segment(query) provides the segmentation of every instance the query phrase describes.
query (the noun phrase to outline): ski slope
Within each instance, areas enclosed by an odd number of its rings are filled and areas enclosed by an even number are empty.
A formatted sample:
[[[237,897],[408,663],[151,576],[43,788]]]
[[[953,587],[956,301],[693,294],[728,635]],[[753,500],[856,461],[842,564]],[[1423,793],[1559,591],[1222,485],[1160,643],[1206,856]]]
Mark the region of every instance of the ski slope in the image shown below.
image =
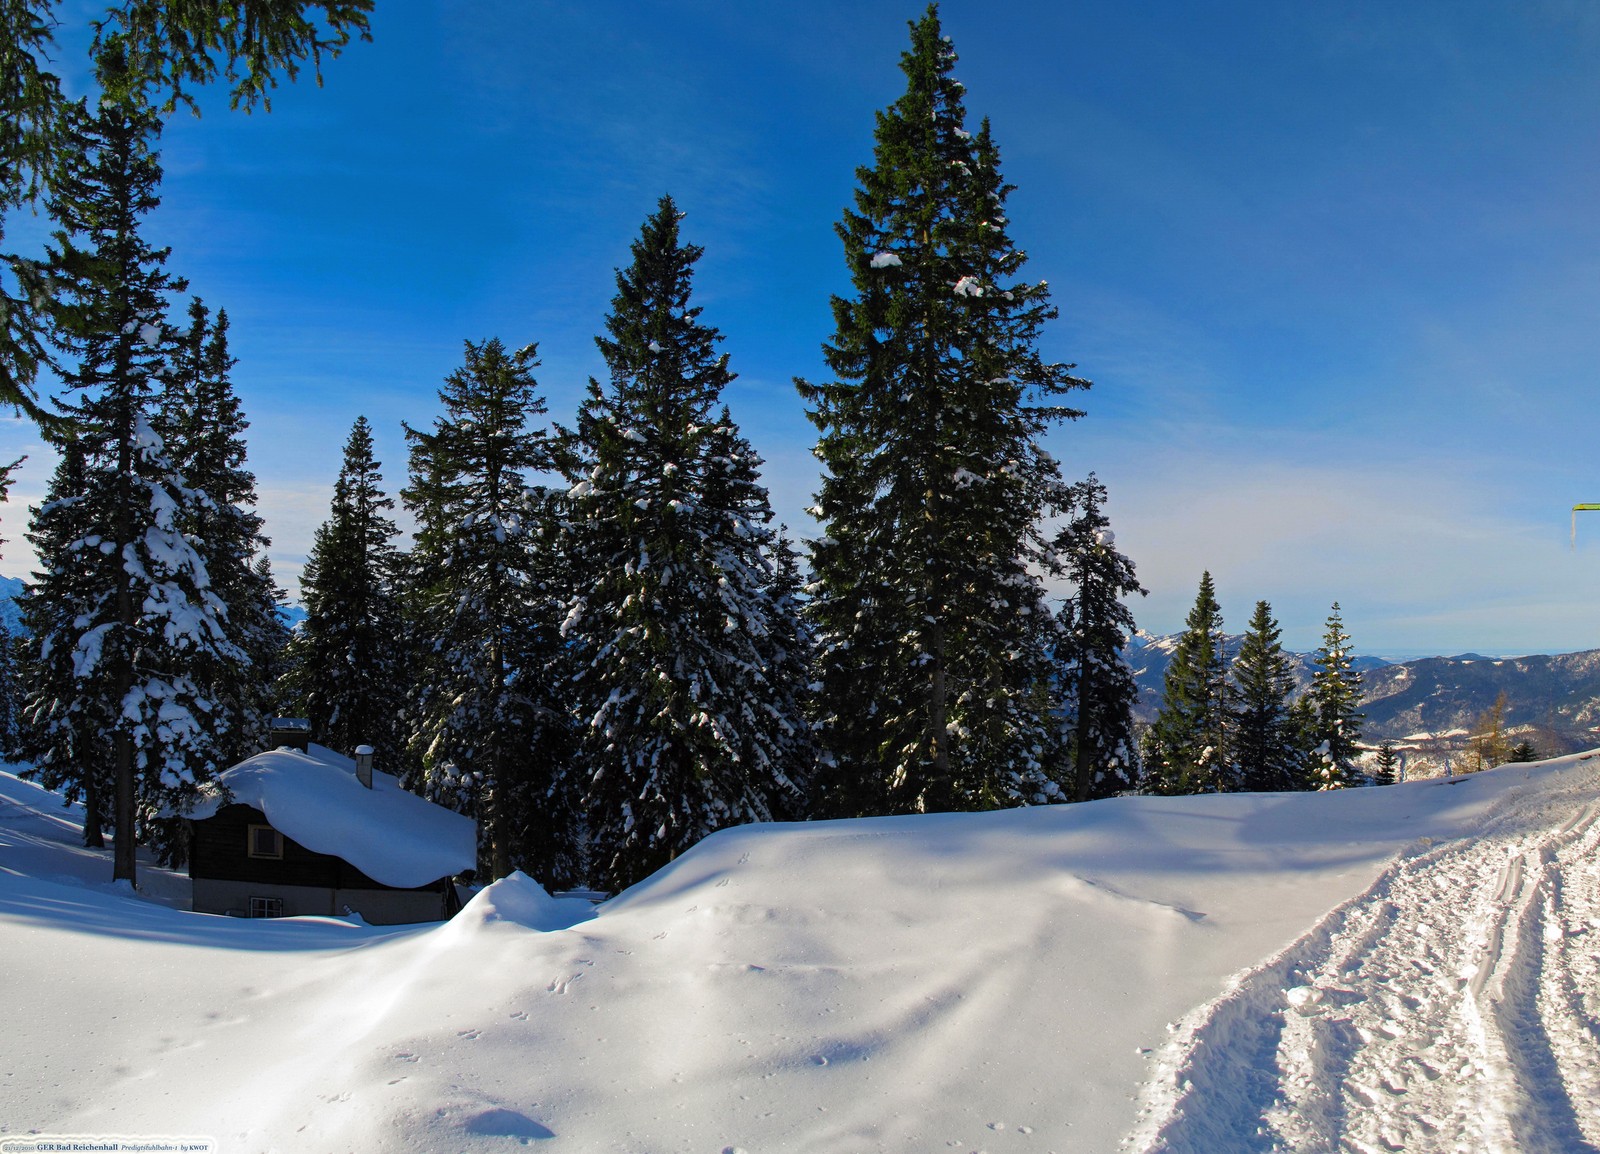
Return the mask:
[[[723,832],[598,911],[551,897],[519,875],[487,888],[451,924],[383,930],[336,918],[246,922],[183,911],[184,879],[149,870],[143,897],[111,888],[105,853],[77,848],[71,812],[35,787],[0,774],[0,964],[8,979],[0,1058],[0,1151],[46,1135],[189,1136],[222,1151],[1013,1151],[1585,1151],[1600,1145],[1600,761],[1589,754],[1458,779],[1328,794],[1142,798],[997,813],[746,827]]]

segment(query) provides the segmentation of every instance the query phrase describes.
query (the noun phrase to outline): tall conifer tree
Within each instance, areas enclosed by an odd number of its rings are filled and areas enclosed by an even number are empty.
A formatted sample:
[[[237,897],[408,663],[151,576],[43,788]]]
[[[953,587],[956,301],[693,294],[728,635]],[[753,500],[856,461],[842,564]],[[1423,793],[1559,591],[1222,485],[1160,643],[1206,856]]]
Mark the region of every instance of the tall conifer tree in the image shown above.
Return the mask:
[[[1088,382],[1041,358],[1034,344],[1043,324],[1055,316],[1045,283],[1018,279],[1026,257],[1007,235],[1007,194],[987,122],[969,132],[952,50],[932,6],[911,28],[911,48],[901,59],[908,90],[876,120],[874,163],[859,169],[855,205],[838,225],[854,292],[833,302],[836,333],[823,352],[836,381],[797,384],[821,435],[816,450],[825,470],[816,510],[826,532],[813,546],[812,618],[819,639],[817,722],[825,756],[818,779],[823,811],[837,815],[1000,806],[1060,797],[1043,759],[1052,738],[1048,616],[1035,566],[1044,559],[1039,519],[1066,505],[1066,485],[1038,437],[1053,422],[1080,414],[1052,402]]]
[[[1132,712],[1140,691],[1122,653],[1136,624],[1123,598],[1146,592],[1138,583],[1133,563],[1116,548],[1109,521],[1103,512],[1106,489],[1093,474],[1074,488],[1075,499],[1073,516],[1054,541],[1059,564],[1074,589],[1058,613],[1059,638],[1056,651],[1064,693],[1065,740],[1071,767],[1071,796],[1081,802],[1134,788],[1139,776]]]
[[[1339,605],[1335,602],[1327,619],[1323,642],[1316,654],[1312,685],[1306,694],[1312,728],[1308,736],[1311,745],[1310,784],[1315,789],[1342,788],[1362,784],[1364,779],[1359,766],[1362,714],[1359,709],[1362,695],[1362,677],[1354,668],[1349,636],[1344,629]]]
[[[1249,791],[1281,791],[1299,788],[1302,780],[1302,764],[1289,711],[1293,682],[1289,658],[1283,653],[1280,630],[1267,601],[1258,601],[1231,670],[1234,683],[1232,754],[1239,788]]]
[[[31,778],[85,807],[84,845],[96,848],[104,847],[104,832],[114,791],[111,700],[85,692],[76,675],[75,647],[80,636],[78,620],[91,614],[97,602],[94,555],[78,546],[91,535],[90,510],[85,499],[85,454],[78,440],[67,439],[42,505],[34,511],[28,537],[39,563],[19,602],[27,639],[22,663],[24,694],[21,757],[32,764]]]
[[[546,429],[529,426],[546,409],[532,372],[537,363],[535,346],[509,352],[498,339],[466,344],[464,365],[449,374],[439,395],[445,411],[430,433],[406,427],[411,449],[409,486],[402,493],[419,526],[407,599],[422,669],[414,712],[412,742],[428,794],[472,811],[480,820],[482,871],[492,878],[523,868],[551,884],[572,882],[569,851],[558,836],[572,824],[552,793],[552,772],[569,757],[570,725],[555,691],[554,665],[559,654],[559,596],[550,579],[554,495],[530,482],[529,474],[553,472],[557,461]]]
[[[1226,729],[1228,697],[1225,675],[1221,613],[1209,571],[1202,574],[1198,593],[1165,675],[1162,707],[1147,736],[1145,756],[1145,791],[1163,794],[1223,792],[1235,787],[1229,768]]]
[[[665,197],[632,247],[632,264],[617,274],[617,293],[598,344],[611,373],[607,386],[591,380],[573,444],[569,555],[578,590],[563,627],[574,671],[575,713],[582,729],[578,772],[601,884],[614,889],[634,882],[716,829],[790,812],[809,749],[785,648],[796,634],[773,590],[771,510],[757,474],[759,462],[719,402],[731,375],[717,330],[703,323],[691,297],[693,269],[703,250],[680,239],[677,206]]]
[[[387,514],[394,502],[382,490],[381,464],[374,457],[370,424],[358,416],[348,437],[328,519],[318,529],[300,582],[306,616],[289,643],[283,688],[286,699],[310,721],[315,741],[349,755],[361,743],[374,747],[377,765],[391,769],[399,766],[401,717],[406,695],[401,616],[395,588],[399,557],[393,542],[398,530]]]
[[[39,511],[35,532],[55,533],[49,522],[58,510],[87,529],[65,544],[83,610],[53,642],[70,648],[78,698],[95,701],[94,717],[109,720],[115,775],[112,823],[116,832],[114,878],[136,881],[135,841],[153,830],[158,813],[185,808],[216,759],[211,707],[196,670],[242,657],[226,635],[224,605],[211,588],[205,562],[183,533],[201,498],[182,479],[171,459],[157,417],[176,338],[165,319],[168,291],[183,287],[164,272],[167,251],[151,248],[141,237],[142,219],[158,204],[157,117],[150,109],[130,103],[103,99],[92,114],[80,103],[71,142],[70,172],[57,181],[49,208],[59,227],[51,265],[64,302],[58,338],[63,354],[62,380],[79,398],[60,407],[75,427],[83,455],[82,491]],[[112,37],[98,61],[102,83],[111,84],[121,67],[120,44]]]
[[[259,750],[268,730],[275,681],[280,674],[288,633],[280,615],[281,596],[264,553],[271,542],[263,533],[263,518],[255,511],[256,479],[248,467],[244,431],[249,427],[230,377],[235,361],[228,351],[228,318],[221,310],[214,321],[199,298],[191,300],[188,329],[182,336],[169,382],[161,427],[171,446],[174,463],[197,497],[183,529],[205,561],[212,589],[227,609],[227,632],[244,656],[197,672],[213,707],[212,715],[220,762],[225,767]]]

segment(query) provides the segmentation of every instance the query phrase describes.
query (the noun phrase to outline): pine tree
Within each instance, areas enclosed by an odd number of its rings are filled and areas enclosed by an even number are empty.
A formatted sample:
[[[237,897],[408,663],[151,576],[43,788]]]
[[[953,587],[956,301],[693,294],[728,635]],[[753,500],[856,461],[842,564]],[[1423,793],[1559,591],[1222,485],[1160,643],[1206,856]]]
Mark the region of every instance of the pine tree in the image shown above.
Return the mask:
[[[833,302],[836,332],[823,352],[836,381],[797,384],[820,435],[816,452],[825,469],[816,509],[826,534],[812,546],[811,618],[819,636],[817,718],[825,758],[819,769],[820,805],[830,814],[982,808],[1060,798],[1044,758],[1053,739],[1049,618],[1037,569],[1045,560],[1040,520],[1067,505],[1067,487],[1038,438],[1052,424],[1079,414],[1052,401],[1088,383],[1040,357],[1034,342],[1054,313],[1046,285],[1017,279],[1026,257],[1009,238],[1004,205],[1009,194],[987,123],[969,133],[952,50],[932,6],[911,28],[912,49],[902,56],[908,91],[876,120],[874,163],[859,169],[855,204],[838,227],[854,292]]]
[[[116,832],[114,878],[136,882],[135,841],[158,833],[157,816],[186,808],[215,760],[209,702],[195,676],[196,669],[242,657],[224,630],[225,607],[210,587],[205,562],[182,533],[200,499],[177,472],[157,427],[166,371],[174,356],[175,334],[165,320],[167,292],[183,287],[164,272],[167,251],[152,249],[140,236],[141,219],[158,204],[157,117],[148,108],[104,99],[92,115],[81,104],[71,145],[77,154],[70,174],[58,181],[49,207],[60,228],[50,257],[66,305],[56,337],[64,354],[63,381],[79,399],[59,406],[76,428],[84,463],[83,488],[72,510],[88,531],[65,546],[82,570],[76,598],[84,609],[58,641],[71,649],[77,698],[96,701],[95,717],[110,718],[115,781],[112,823]],[[121,62],[114,38],[98,62],[102,77],[115,74]]]
[[[23,710],[21,680],[19,674],[20,657],[24,654],[21,639],[13,635],[4,626],[0,626],[0,759],[10,760],[21,756]]]
[[[1362,677],[1353,667],[1349,635],[1344,631],[1339,605],[1335,603],[1327,620],[1323,642],[1314,659],[1316,667],[1311,686],[1305,695],[1313,727],[1309,736],[1313,746],[1308,777],[1313,789],[1334,789],[1363,784],[1358,762],[1360,757]]]
[[[1386,740],[1380,745],[1371,778],[1371,785],[1391,785],[1396,783],[1400,766],[1400,757],[1393,743]]]
[[[228,350],[228,318],[224,310],[211,323],[207,307],[196,297],[189,306],[190,326],[180,341],[176,364],[170,376],[162,430],[172,448],[173,461],[198,499],[182,529],[204,559],[212,588],[227,609],[227,633],[245,656],[202,671],[200,680],[214,707],[212,713],[218,755],[223,768],[258,751],[269,727],[275,681],[282,671],[283,651],[288,635],[279,612],[282,598],[264,553],[270,544],[256,509],[255,475],[247,468],[244,434],[248,424],[230,378],[235,362]]]
[[[269,93],[281,75],[292,79],[309,62],[320,83],[322,58],[338,55],[354,35],[368,40],[368,16],[373,0],[211,0],[196,4],[138,0],[105,6],[94,23],[96,48],[116,55],[120,66],[97,77],[110,102],[144,106],[147,96],[166,97],[168,109],[189,99],[186,86],[225,78],[234,107],[270,106]],[[80,109],[65,99],[55,67],[58,18],[54,0],[5,0],[0,5],[0,245],[4,240],[5,213],[81,176],[82,153],[76,147],[75,120]],[[37,402],[34,386],[38,369],[48,361],[44,338],[55,304],[46,271],[35,261],[0,251],[0,405],[23,411],[46,426],[56,424]]]
[[[20,607],[27,636],[21,666],[25,686],[20,754],[33,767],[27,776],[85,806],[84,845],[101,849],[115,787],[112,735],[115,726],[112,700],[86,691],[77,676],[76,647],[82,631],[78,620],[87,618],[97,605],[98,549],[86,550],[79,544],[91,537],[93,522],[86,496],[84,447],[74,438],[67,439],[42,505],[32,511],[29,539],[40,566],[25,587]]]
[[[1140,691],[1122,653],[1136,625],[1122,598],[1147,593],[1138,583],[1132,561],[1116,549],[1108,518],[1101,512],[1107,491],[1094,474],[1075,487],[1074,515],[1053,542],[1061,567],[1075,589],[1058,614],[1059,637],[1056,653],[1065,692],[1066,744],[1071,767],[1072,798],[1080,802],[1132,789],[1139,779],[1132,713]]]
[[[691,299],[693,269],[703,250],[680,239],[677,206],[665,197],[632,246],[632,264],[617,274],[617,294],[598,345],[611,373],[605,388],[592,379],[572,442],[569,549],[577,591],[564,625],[581,734],[579,787],[598,857],[598,880],[610,889],[629,885],[720,827],[768,819],[793,809],[798,781],[808,768],[808,736],[790,679],[796,630],[773,591],[771,510],[757,474],[759,462],[718,401],[732,378],[717,330],[703,323]]]
[[[531,370],[538,364],[534,345],[509,353],[498,339],[465,344],[465,365],[449,374],[439,394],[445,413],[429,433],[406,427],[411,448],[409,486],[402,495],[420,525],[410,569],[416,584],[408,590],[408,611],[416,622],[422,667],[412,740],[422,766],[425,793],[467,807],[480,821],[482,872],[494,879],[519,868],[563,883],[571,881],[570,850],[559,839],[572,820],[552,791],[552,769],[569,758],[570,728],[551,673],[559,653],[560,604],[546,557],[554,539],[553,493],[529,483],[528,473],[550,473],[557,464],[547,431],[529,424],[546,410]]]
[[[1229,767],[1226,728],[1229,700],[1225,678],[1221,614],[1209,571],[1202,574],[1198,594],[1165,674],[1162,706],[1147,736],[1144,791],[1162,794],[1221,793],[1237,787]]]
[[[1232,668],[1234,689],[1232,710],[1233,736],[1231,750],[1239,789],[1264,792],[1298,789],[1302,763],[1290,717],[1290,703],[1294,686],[1290,662],[1281,646],[1281,632],[1267,601],[1258,601]]]
[[[373,746],[379,767],[398,767],[401,744],[400,721],[406,694],[401,617],[395,586],[399,558],[393,542],[398,530],[386,513],[394,504],[381,488],[380,462],[374,460],[371,428],[364,417],[358,417],[346,442],[341,470],[336,481],[329,519],[318,528],[301,579],[302,599],[307,615],[290,640],[282,691],[287,701],[310,721],[315,741],[350,755],[361,743]]]

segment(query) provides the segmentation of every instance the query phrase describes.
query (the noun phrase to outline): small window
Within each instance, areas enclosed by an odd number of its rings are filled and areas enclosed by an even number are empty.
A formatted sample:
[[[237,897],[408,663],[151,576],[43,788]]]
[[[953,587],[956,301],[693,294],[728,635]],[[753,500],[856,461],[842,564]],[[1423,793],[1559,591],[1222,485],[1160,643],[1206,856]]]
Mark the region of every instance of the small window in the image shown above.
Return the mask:
[[[276,918],[283,916],[282,900],[276,897],[252,896],[249,899],[249,917],[254,918]]]
[[[254,824],[249,826],[247,832],[247,856],[252,858],[281,859],[283,855],[283,837],[278,831],[267,825]]]

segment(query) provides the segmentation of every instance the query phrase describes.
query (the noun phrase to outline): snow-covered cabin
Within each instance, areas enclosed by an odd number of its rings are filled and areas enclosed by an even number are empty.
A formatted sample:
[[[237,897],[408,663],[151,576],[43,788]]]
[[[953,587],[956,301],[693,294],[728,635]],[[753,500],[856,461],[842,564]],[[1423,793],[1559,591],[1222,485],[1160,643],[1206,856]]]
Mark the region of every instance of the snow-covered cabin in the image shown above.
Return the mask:
[[[193,833],[190,861],[194,911],[246,916],[341,915],[351,909],[372,925],[448,919],[459,906],[452,878],[476,864],[475,822],[402,789],[393,775],[370,771],[370,787],[358,778],[354,761],[313,743],[305,752],[283,747],[251,757],[221,774],[189,816]]]

